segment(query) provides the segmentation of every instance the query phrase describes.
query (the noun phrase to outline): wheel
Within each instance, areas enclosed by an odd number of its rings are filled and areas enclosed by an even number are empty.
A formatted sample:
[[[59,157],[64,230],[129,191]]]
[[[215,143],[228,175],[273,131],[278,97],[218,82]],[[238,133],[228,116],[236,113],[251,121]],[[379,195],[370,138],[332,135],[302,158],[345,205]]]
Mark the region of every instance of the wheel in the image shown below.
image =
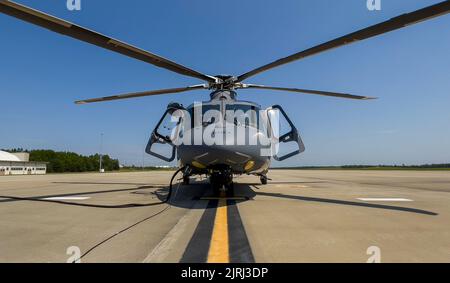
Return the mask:
[[[260,179],[262,185],[266,185],[268,181],[267,177],[265,176],[261,176]]]
[[[219,196],[220,194],[220,190],[221,186],[217,179],[212,176],[209,177],[209,182],[211,187],[213,191],[214,196]]]
[[[221,195],[221,191],[222,187],[221,185],[217,183],[212,183],[214,184],[211,184],[213,191],[213,193],[215,197],[219,197]]]
[[[189,185],[190,184],[190,180],[189,176],[184,176],[183,179],[183,185]]]

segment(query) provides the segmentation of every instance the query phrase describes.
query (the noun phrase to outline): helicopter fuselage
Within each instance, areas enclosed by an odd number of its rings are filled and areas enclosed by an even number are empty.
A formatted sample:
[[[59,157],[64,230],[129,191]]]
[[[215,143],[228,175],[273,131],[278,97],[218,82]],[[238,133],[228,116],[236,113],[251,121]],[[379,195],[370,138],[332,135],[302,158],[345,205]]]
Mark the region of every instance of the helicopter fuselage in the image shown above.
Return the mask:
[[[229,168],[233,174],[241,174],[245,173],[262,174],[266,172],[270,164],[270,157],[267,153],[270,149],[270,135],[266,126],[266,119],[261,116],[264,112],[258,104],[253,102],[236,100],[236,92],[228,90],[212,92],[210,101],[195,103],[186,108],[176,130],[176,152],[180,166],[190,166],[195,171],[200,171]]]
[[[226,176],[237,174],[251,174],[265,177],[271,162],[273,143],[273,128],[270,124],[267,114],[267,109],[261,109],[260,105],[254,102],[237,100],[235,91],[229,90],[222,90],[211,93],[211,100],[204,102],[194,103],[185,108],[177,103],[171,103],[153,133],[146,152],[170,162],[176,155],[179,166],[188,168],[188,176],[202,174],[212,175],[216,173]],[[169,143],[173,149],[172,158],[166,159],[152,151],[151,148],[154,143]],[[169,119],[174,123],[173,127],[161,126]],[[162,133],[161,127],[167,129],[169,133]]]

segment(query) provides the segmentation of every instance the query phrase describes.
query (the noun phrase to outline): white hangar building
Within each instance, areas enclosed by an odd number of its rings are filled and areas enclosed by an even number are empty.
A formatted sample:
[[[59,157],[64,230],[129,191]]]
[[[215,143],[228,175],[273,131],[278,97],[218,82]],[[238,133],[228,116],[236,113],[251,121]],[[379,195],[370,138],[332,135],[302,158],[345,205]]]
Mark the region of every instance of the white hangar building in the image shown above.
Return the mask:
[[[46,174],[47,166],[47,162],[29,162],[29,153],[11,153],[3,151],[0,151],[0,176],[9,175],[39,175]]]

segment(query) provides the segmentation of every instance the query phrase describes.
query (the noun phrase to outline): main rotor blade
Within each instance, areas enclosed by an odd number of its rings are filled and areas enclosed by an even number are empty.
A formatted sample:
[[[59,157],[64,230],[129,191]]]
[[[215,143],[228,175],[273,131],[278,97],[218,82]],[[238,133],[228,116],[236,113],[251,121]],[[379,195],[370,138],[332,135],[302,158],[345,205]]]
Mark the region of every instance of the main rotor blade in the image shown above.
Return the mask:
[[[389,32],[439,16],[446,14],[450,12],[450,0],[449,0],[409,13],[401,15],[386,21],[360,30],[308,49],[280,59],[260,67],[241,75],[236,80],[240,82],[250,77],[276,67],[320,53],[325,51],[355,42],[373,37]]]
[[[324,91],[312,90],[294,88],[274,87],[261,85],[247,84],[241,84],[241,86],[237,86],[237,88],[241,88],[243,89],[247,88],[260,89],[273,90],[286,91],[300,93],[319,95],[335,97],[353,99],[361,100],[376,99],[375,97],[371,97],[354,95],[350,94]]]
[[[148,91],[132,93],[117,95],[98,98],[89,99],[76,101],[75,103],[78,104],[85,104],[89,103],[107,101],[125,99],[140,97],[156,95],[164,94],[177,93],[194,90],[201,89],[208,89],[208,86],[204,84],[200,84],[202,85],[196,85],[185,87],[180,88],[164,89]]]
[[[37,25],[55,32],[116,52],[154,65],[184,75],[197,78],[209,82],[217,82],[215,77],[203,74],[184,66],[164,58],[123,42],[116,40],[101,34],[66,21],[14,2],[5,0],[0,0],[0,12],[33,24]]]

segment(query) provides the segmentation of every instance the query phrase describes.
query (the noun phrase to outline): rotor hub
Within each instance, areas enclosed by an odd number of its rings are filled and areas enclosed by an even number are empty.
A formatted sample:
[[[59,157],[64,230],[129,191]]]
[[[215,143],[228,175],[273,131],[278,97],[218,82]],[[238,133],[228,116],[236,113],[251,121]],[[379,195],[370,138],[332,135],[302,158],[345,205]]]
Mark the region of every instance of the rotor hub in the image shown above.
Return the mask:
[[[216,82],[208,84],[210,89],[219,90],[233,90],[237,81],[237,77],[230,75],[215,75],[217,76],[213,76],[217,79]]]

